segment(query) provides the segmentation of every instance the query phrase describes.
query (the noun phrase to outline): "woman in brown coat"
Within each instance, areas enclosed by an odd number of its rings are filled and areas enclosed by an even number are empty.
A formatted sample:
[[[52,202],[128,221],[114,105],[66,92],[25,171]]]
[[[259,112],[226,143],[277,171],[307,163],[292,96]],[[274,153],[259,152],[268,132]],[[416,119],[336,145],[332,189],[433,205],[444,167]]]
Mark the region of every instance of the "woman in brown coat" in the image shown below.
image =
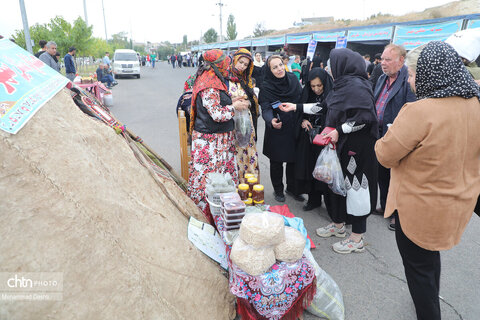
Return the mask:
[[[378,160],[384,166],[391,169],[391,178],[385,213],[385,218],[398,211],[398,218],[396,222],[396,235],[397,245],[403,261],[407,282],[415,306],[418,319],[440,319],[439,292],[440,268],[440,257],[439,250],[447,250],[459,243],[462,234],[471,217],[480,189],[480,125],[480,113],[479,88],[463,65],[458,55],[451,46],[442,42],[435,41],[411,51],[406,58],[409,71],[409,82],[419,101],[405,104],[385,136],[377,142],[375,148]]]

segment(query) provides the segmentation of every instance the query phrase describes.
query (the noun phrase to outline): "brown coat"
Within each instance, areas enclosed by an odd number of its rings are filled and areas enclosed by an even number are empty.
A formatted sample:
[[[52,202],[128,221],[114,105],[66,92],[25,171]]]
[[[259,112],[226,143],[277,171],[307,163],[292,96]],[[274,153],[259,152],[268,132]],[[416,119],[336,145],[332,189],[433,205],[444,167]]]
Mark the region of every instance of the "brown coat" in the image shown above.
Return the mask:
[[[426,99],[406,104],[402,109],[384,137],[377,141],[375,148],[378,160],[384,166],[391,169],[391,178],[385,213],[386,218],[397,209],[403,230],[409,239],[426,250],[447,250],[459,243],[462,234],[472,215],[480,190],[480,104],[478,98],[464,99],[457,96],[448,98]]]

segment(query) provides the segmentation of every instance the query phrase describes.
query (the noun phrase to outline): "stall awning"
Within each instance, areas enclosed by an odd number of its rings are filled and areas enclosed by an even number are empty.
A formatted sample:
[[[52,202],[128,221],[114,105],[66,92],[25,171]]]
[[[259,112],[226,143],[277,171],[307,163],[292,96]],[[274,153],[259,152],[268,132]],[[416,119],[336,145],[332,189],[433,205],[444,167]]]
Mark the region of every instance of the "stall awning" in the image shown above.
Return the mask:
[[[302,35],[298,36],[292,35],[287,35],[287,39],[286,40],[287,44],[302,44],[309,43],[310,39],[311,41],[312,35],[310,34],[306,34],[308,35]]]
[[[228,47],[231,48],[238,48],[239,46],[239,41],[231,41],[229,42],[228,43]]]
[[[285,38],[284,36],[280,36],[280,37],[267,38],[267,45],[284,45],[285,43]]]
[[[220,43],[219,46],[220,49],[227,49],[228,47],[228,43],[224,42],[226,43]]]
[[[345,31],[339,31],[335,32],[321,32],[313,33],[313,39],[318,42],[336,42],[337,38],[337,37],[346,35],[345,34]]]
[[[348,32],[347,41],[350,42],[371,41],[386,40],[390,41],[392,34],[393,27],[385,27],[383,28],[372,28],[349,30]]]
[[[480,19],[476,19],[474,20],[469,20],[467,25],[467,29],[478,28],[480,28]]]
[[[247,40],[240,40],[239,43],[239,47],[251,47],[252,43],[253,42],[249,39]]]
[[[268,45],[267,44],[266,38],[262,38],[260,39],[253,39],[252,42],[252,46],[259,47],[264,46]]]
[[[414,49],[416,47],[424,44],[430,41],[443,41],[452,34],[462,29],[463,19],[458,20],[450,21],[442,23],[438,23],[422,25],[400,25],[396,27],[393,43],[404,46],[408,50]]]

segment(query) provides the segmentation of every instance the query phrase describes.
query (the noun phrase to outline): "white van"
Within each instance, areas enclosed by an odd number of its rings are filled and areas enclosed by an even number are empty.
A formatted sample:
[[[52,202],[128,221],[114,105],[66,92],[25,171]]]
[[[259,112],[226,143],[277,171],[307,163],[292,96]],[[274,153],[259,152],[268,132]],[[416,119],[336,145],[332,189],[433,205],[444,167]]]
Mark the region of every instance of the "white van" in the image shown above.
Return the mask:
[[[134,50],[128,49],[117,49],[114,54],[113,61],[113,72],[116,78],[120,76],[127,75],[133,75],[140,79],[140,65],[137,54]]]

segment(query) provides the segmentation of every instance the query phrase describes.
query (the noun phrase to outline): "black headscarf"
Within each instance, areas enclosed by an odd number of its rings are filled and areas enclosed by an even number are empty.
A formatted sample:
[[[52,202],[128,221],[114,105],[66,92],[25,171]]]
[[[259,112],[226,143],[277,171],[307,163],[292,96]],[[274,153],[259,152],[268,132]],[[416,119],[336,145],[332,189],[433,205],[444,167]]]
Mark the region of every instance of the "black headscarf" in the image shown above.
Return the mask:
[[[302,88],[298,79],[292,72],[285,72],[285,76],[281,79],[276,77],[272,72],[269,66],[270,57],[265,65],[264,72],[263,88],[260,92],[259,100],[260,104],[266,102],[270,103],[275,101],[297,103],[301,100]]]
[[[461,59],[453,47],[442,41],[432,41],[427,44],[420,54],[418,59],[415,82],[417,99],[432,98],[442,98],[454,96],[462,97],[468,99],[479,95],[479,88],[470,74],[465,67]]]
[[[330,54],[330,61],[332,74],[334,81],[333,89],[327,98],[328,111],[327,120],[327,125],[332,126],[336,126],[345,122],[350,114],[355,113],[355,119],[350,119],[362,123],[373,123],[371,132],[374,136],[378,135],[378,122],[375,110],[375,103],[371,84],[366,73],[364,60],[360,54],[344,47],[339,49],[333,49]]]
[[[308,77],[308,81],[307,81],[303,90],[302,97],[302,102],[307,103],[319,102],[323,101],[327,97],[331,90],[333,86],[333,82],[331,76],[323,69],[319,67],[316,68],[312,68],[309,73]],[[319,78],[323,85],[323,93],[318,97],[315,92],[311,89],[310,83],[314,78]]]
[[[323,62],[320,56],[314,56],[312,62],[312,69],[314,68],[321,67],[321,63]]]

